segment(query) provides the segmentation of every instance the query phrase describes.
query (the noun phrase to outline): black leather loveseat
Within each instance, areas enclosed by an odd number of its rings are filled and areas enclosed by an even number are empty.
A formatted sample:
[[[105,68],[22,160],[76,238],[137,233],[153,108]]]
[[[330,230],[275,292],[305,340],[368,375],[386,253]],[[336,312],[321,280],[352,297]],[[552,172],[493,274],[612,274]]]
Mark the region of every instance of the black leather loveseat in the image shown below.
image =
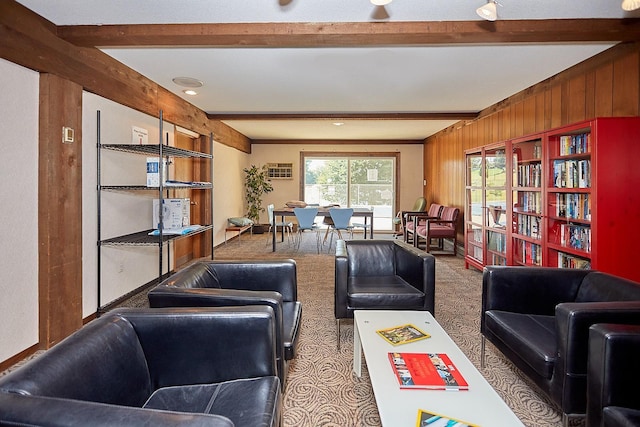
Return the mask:
[[[556,403],[563,414],[563,424],[567,426],[569,417],[585,415],[587,396],[587,362],[589,327],[596,323],[640,323],[640,284],[597,271],[536,267],[485,267],[483,275],[483,287],[481,321],[482,345],[482,363],[484,367],[485,339],[489,341]]]
[[[276,322],[276,340],[278,344],[277,355],[279,375],[284,388],[288,362],[295,357],[295,349],[300,329],[302,306],[297,298],[297,268],[294,260],[222,260],[198,262],[179,271],[148,292],[150,307],[188,307],[262,305],[270,306],[274,310]]]
[[[335,266],[334,311],[336,321],[338,350],[340,346],[340,319],[354,318],[353,311],[358,310],[370,309],[381,310],[424,310],[435,314],[435,257],[402,241],[396,240],[365,240],[338,241],[336,249]]]
[[[637,384],[640,380],[640,326],[636,325],[604,324],[597,324],[590,327],[589,335],[588,375],[587,380],[588,394],[587,427],[625,427],[640,426],[640,401],[637,394]]]
[[[225,426],[267,427],[280,425],[281,413],[280,381],[276,374],[274,314],[269,307],[178,309],[123,309],[111,312],[93,321],[26,365],[0,379],[0,425],[59,426]]]

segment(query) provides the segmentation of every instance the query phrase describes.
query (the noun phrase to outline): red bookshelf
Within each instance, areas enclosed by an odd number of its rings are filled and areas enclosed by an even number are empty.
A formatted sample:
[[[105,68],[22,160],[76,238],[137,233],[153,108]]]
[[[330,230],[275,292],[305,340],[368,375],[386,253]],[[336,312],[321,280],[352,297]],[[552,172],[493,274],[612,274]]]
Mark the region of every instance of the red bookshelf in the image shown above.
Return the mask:
[[[637,161],[640,157],[640,117],[627,118],[598,118],[555,129],[546,134],[548,152],[546,193],[547,197],[546,264],[554,267],[589,268],[640,281],[640,270],[634,265],[637,258],[633,246],[640,238],[640,166]]]
[[[640,241],[640,162],[640,117],[612,118],[587,120],[547,131],[467,151],[467,169],[465,223],[465,263],[480,269],[485,265],[500,264],[534,266],[538,265],[566,268],[589,268],[640,281],[640,269],[634,265],[636,258],[635,244]],[[494,174],[502,152],[511,153],[504,158],[507,176],[504,189]],[[502,208],[502,200],[506,201],[506,208]]]

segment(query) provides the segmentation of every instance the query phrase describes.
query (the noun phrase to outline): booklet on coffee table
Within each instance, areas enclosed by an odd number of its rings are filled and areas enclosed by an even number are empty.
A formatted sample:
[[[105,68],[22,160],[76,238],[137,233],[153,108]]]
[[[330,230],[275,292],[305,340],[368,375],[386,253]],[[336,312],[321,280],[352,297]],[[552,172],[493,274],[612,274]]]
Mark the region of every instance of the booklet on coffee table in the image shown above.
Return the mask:
[[[460,427],[479,427],[478,425],[459,420],[443,415],[428,411],[422,410],[420,409],[418,412],[416,427],[447,427],[451,426]]]
[[[386,340],[393,345],[398,345],[416,341],[430,337],[430,335],[424,332],[412,324],[403,325],[375,331]]]
[[[398,380],[400,388],[426,389],[439,390],[468,390],[468,384],[460,372],[446,354],[442,353],[410,353],[390,352],[388,355],[391,365]]]

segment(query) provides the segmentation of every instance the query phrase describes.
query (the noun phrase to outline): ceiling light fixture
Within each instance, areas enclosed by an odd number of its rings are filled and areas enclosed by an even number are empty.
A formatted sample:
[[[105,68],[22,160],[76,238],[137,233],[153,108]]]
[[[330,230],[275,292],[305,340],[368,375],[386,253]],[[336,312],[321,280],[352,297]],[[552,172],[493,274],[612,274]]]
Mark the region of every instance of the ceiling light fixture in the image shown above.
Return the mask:
[[[389,4],[393,0],[370,0],[373,5],[380,6],[384,6]]]
[[[201,87],[205,84],[203,82],[197,79],[189,77],[176,77],[172,79],[172,80],[176,85],[189,88],[196,88]]]
[[[493,21],[497,20],[497,6],[499,3],[495,0],[489,0],[488,3],[483,6],[479,7],[475,12],[482,18],[489,21]]]
[[[621,6],[623,10],[628,11],[632,11],[640,8],[640,0],[623,0]]]
[[[186,89],[188,90],[183,90],[183,94],[184,93],[187,95],[194,96],[198,94],[199,93],[194,90],[190,89]]]
[[[343,126],[344,124],[344,122],[333,122],[332,124],[335,126]]]

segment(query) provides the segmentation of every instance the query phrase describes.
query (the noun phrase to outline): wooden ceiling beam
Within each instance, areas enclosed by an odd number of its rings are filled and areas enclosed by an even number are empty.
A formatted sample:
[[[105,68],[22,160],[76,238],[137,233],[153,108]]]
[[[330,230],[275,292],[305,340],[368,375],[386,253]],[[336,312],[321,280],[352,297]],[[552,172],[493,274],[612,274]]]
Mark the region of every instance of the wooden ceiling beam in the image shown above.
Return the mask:
[[[451,21],[291,23],[241,23],[97,25],[58,26],[58,36],[78,46],[92,47],[155,46],[243,47],[345,47],[368,46],[452,44],[595,42],[632,41],[640,40],[640,18],[623,19],[565,19],[547,20]]]
[[[301,120],[377,120],[375,121],[384,120],[472,120],[478,118],[478,112],[449,112],[435,113],[397,112],[391,112],[387,113],[208,113],[207,117],[212,120]]]
[[[306,139],[302,140],[298,139],[251,139],[252,144],[295,144],[300,145],[300,144],[323,145],[377,145],[390,144],[394,145],[401,144],[424,144],[425,140],[423,139],[415,140],[393,139],[395,140],[372,139],[365,140],[361,139],[357,140],[345,139]]]

